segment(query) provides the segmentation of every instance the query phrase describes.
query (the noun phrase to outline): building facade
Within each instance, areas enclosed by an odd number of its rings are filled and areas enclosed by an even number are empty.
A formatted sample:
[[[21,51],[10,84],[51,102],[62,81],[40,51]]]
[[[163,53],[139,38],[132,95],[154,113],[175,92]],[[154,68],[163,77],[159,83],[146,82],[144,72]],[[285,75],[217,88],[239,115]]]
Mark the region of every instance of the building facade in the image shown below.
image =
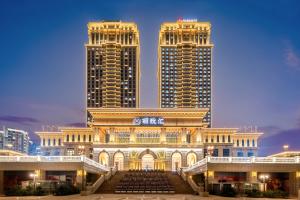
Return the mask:
[[[111,21],[103,21],[99,22],[92,22],[88,23],[88,42],[86,45],[86,58],[87,92],[86,96],[87,100],[87,107],[92,108],[108,107],[109,108],[118,108],[122,107],[131,108],[139,107],[139,91],[140,69],[140,54],[139,32],[136,24],[131,22]]]
[[[160,30],[159,35],[158,56],[159,104],[159,108],[208,108],[209,110],[203,121],[206,122],[211,126],[211,89],[212,51],[213,45],[211,41],[211,24],[208,22],[197,22],[197,20],[179,20],[176,22],[167,22],[162,24]]]
[[[29,146],[29,140],[30,142],[29,136],[27,131],[21,130],[3,127],[3,129],[4,130],[0,131],[0,149],[9,150],[15,151],[21,153],[28,154]]]
[[[225,157],[234,156],[253,156],[257,155],[257,141],[262,133],[241,133],[237,128],[208,128],[208,124],[203,122],[203,118],[207,115],[208,109],[193,108],[171,109],[118,109],[118,113],[114,109],[104,108],[87,109],[92,117],[88,128],[61,128],[59,132],[37,132],[41,139],[41,149],[44,155],[85,155],[106,166],[117,166],[119,170],[138,169],[162,169],[170,171],[183,167],[188,167],[200,160],[209,155]]]

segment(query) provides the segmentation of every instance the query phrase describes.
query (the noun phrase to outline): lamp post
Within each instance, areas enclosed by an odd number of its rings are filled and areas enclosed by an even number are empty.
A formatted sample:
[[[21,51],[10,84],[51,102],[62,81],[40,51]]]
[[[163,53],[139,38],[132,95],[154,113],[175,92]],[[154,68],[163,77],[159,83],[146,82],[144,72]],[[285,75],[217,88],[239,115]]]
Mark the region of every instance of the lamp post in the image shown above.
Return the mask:
[[[34,191],[36,187],[36,177],[38,177],[38,174],[36,173],[32,173],[28,175],[32,178],[33,178],[33,179]]]
[[[207,157],[208,157],[212,155],[213,155],[214,146],[211,145],[207,147]],[[206,181],[205,185],[206,185],[204,188],[207,193],[209,191],[208,187],[209,183],[208,176],[208,167],[206,170]]]
[[[266,183],[269,178],[269,175],[265,174],[263,174],[259,176],[259,178],[262,182],[263,184],[263,188],[264,192],[265,192],[267,188],[266,187]]]
[[[287,145],[286,143],[284,146],[283,144],[283,149],[284,151],[288,151],[289,147],[288,143]]]
[[[80,153],[78,154],[83,155],[85,154],[84,149],[85,151],[85,146],[83,145],[79,145],[78,148],[80,152]]]
[[[214,146],[208,146],[207,148],[207,152],[208,156],[214,155],[213,154]]]

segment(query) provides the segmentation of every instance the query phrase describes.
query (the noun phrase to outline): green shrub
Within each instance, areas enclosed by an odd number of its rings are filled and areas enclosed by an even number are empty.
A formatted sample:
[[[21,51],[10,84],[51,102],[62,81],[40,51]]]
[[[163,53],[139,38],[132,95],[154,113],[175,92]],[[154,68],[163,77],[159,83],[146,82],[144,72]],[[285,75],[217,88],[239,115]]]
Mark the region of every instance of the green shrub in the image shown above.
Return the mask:
[[[41,196],[46,195],[46,192],[41,186],[37,186],[36,189],[35,189],[33,194],[37,196]]]
[[[223,187],[223,189],[220,194],[221,196],[228,197],[235,197],[237,194],[237,192],[234,188],[230,187]]]
[[[262,197],[263,193],[262,195],[262,192],[256,189],[252,190],[249,190],[245,191],[245,193],[248,197],[257,198]]]
[[[34,195],[41,196],[46,194],[46,193],[42,188],[38,186],[34,191],[34,188],[32,186],[28,186],[25,188],[20,187],[22,186],[16,186],[5,190],[5,195],[8,196],[29,196]]]
[[[287,198],[289,194],[287,192],[279,190],[269,190],[265,192],[263,192],[263,197],[270,198]]]
[[[54,195],[59,196],[69,195],[76,194],[77,194],[81,191],[78,188],[72,185],[66,184],[62,184],[58,186],[55,190]]]
[[[289,194],[287,192],[279,190],[270,190],[263,192],[262,192],[258,190],[247,190],[249,191],[245,191],[245,195],[246,193],[247,197],[258,198],[262,197],[269,198],[287,198]]]

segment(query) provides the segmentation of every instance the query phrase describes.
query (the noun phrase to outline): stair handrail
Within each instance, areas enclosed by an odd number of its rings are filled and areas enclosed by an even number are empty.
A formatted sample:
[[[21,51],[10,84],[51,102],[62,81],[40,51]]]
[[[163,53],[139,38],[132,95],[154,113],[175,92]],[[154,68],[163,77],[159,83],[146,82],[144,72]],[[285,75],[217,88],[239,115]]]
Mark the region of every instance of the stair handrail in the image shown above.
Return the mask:
[[[95,182],[93,185],[89,186],[87,186],[87,190],[88,194],[92,194],[95,193],[98,188],[102,185],[105,180],[105,176],[103,175],[101,175]]]
[[[195,192],[199,192],[200,190],[200,186],[197,185],[194,181],[190,175],[189,177],[188,175],[187,180],[188,183]]]

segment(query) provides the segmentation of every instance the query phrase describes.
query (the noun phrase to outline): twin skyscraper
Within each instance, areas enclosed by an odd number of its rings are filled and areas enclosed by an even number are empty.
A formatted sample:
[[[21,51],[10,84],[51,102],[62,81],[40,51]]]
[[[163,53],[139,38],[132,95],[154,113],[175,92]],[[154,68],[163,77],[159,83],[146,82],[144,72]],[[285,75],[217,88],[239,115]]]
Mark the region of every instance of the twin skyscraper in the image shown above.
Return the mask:
[[[157,74],[158,82],[158,108],[209,108],[209,111],[204,119],[210,126],[211,122],[211,91],[212,51],[213,45],[211,42],[211,24],[208,22],[199,22],[196,20],[188,20],[180,19],[175,22],[168,22],[161,24],[159,33]],[[86,44],[87,88],[87,108],[136,108],[140,106],[140,79],[141,75],[140,64],[140,44],[139,31],[137,25],[132,22],[110,21],[88,22],[88,43]]]

